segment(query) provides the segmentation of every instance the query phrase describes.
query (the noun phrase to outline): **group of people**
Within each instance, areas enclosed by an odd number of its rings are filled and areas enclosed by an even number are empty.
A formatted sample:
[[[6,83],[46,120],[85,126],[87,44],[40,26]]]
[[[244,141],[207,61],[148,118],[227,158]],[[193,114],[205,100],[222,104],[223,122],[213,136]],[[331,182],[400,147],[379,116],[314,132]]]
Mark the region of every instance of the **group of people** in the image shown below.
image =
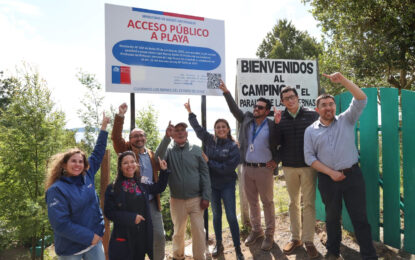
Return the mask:
[[[242,177],[238,183],[243,186],[249,206],[251,231],[245,241],[245,246],[250,246],[261,240],[261,250],[269,250],[274,246],[275,214],[273,195],[274,173],[281,161],[290,199],[289,207],[291,238],[283,248],[283,253],[290,254],[297,248],[304,245],[309,258],[318,258],[319,253],[314,245],[316,180],[326,211],[327,245],[327,259],[339,259],[340,255],[342,199],[344,201],[352,221],[363,259],[377,259],[366,214],[365,185],[358,163],[358,154],[354,140],[354,126],[365,106],[367,97],[361,89],[338,72],[330,75],[322,74],[333,82],[342,84],[354,97],[348,109],[336,117],[336,106],[333,95],[321,94],[316,101],[316,112],[301,106],[296,88],[284,87],[279,95],[286,110],[278,111],[274,106],[274,119],[270,120],[271,102],[263,97],[258,99],[252,112],[242,112],[222,81],[219,87],[222,91],[231,112],[240,124],[238,142],[233,139],[228,122],[224,119],[217,119],[214,125],[214,134],[210,133],[200,125],[188,102],[184,104],[190,124],[203,144],[203,149],[188,142],[187,124],[183,121],[174,125],[169,122],[165,135],[155,152],[146,147],[146,134],[144,130],[136,128],[130,132],[129,141],[124,140],[122,132],[127,105],[123,103],[115,116],[112,134],[114,149],[119,155],[116,179],[106,189],[103,214],[114,223],[109,244],[109,259],[144,259],[146,254],[151,259],[165,259],[165,240],[160,195],[168,184],[170,189],[170,212],[174,227],[173,240],[173,259],[185,259],[184,242],[187,219],[190,217],[193,256],[195,260],[205,259],[206,246],[203,213],[211,204],[216,243],[211,256],[216,257],[223,253],[222,234],[222,200],[231,232],[237,260],[245,259],[241,249],[239,226],[236,215],[235,190],[237,175],[235,170],[238,165],[242,165]],[[59,259],[105,259],[101,240],[104,232],[104,221],[94,183],[94,176],[99,168],[106,149],[108,117],[104,115],[102,125],[94,151],[88,159],[83,151],[74,149],[53,156],[49,162],[45,188],[49,219],[55,235],[55,249]],[[261,224],[260,198],[265,220],[265,230]]]

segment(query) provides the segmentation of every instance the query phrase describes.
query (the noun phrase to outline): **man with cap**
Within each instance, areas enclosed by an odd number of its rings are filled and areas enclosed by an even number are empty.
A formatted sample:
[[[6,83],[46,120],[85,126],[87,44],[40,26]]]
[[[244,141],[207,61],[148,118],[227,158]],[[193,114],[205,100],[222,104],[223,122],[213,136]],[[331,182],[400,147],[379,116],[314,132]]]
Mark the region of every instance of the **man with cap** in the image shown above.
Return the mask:
[[[122,132],[124,121],[124,116],[128,108],[126,103],[124,103],[119,106],[119,112],[115,116],[113,129],[111,137],[114,149],[117,154],[130,150],[134,152],[136,155],[140,165],[140,174],[149,182],[157,182],[158,180],[159,165],[157,160],[158,156],[154,154],[151,150],[146,147],[146,134],[144,130],[137,128],[132,129],[129,136],[129,141],[126,142],[122,136]],[[164,227],[161,210],[160,194],[155,195],[149,195],[150,203],[150,211],[153,227],[153,260],[161,260],[165,258],[165,238]]]
[[[261,247],[262,250],[270,250],[274,244],[275,220],[275,211],[273,197],[273,192],[274,178],[273,174],[278,162],[276,145],[275,130],[275,123],[266,117],[270,114],[271,103],[268,99],[260,98],[256,101],[253,112],[244,112],[239,109],[233,98],[223,82],[221,81],[219,87],[222,91],[231,112],[240,124],[238,140],[240,145],[240,155],[243,163],[242,174],[244,182],[244,187],[250,211],[250,219],[252,230],[245,241],[245,245],[250,246],[254,244],[258,239],[264,237],[264,232],[261,226],[261,214],[259,201],[258,197],[260,197],[263,207],[266,228],[265,231],[265,237],[262,242]]]
[[[173,243],[173,259],[184,259],[184,244],[186,224],[188,216],[190,215],[193,258],[196,260],[205,260],[205,247],[206,243],[205,238],[203,211],[208,208],[211,192],[211,188],[208,167],[203,157],[201,148],[195,145],[189,144],[188,139],[187,124],[183,122],[173,125],[169,121],[169,125],[166,130],[166,134],[159,146],[156,153],[165,159],[171,172],[168,183],[169,185],[171,198],[170,203],[170,209],[172,220],[174,226]],[[172,137],[174,142],[169,146]]]

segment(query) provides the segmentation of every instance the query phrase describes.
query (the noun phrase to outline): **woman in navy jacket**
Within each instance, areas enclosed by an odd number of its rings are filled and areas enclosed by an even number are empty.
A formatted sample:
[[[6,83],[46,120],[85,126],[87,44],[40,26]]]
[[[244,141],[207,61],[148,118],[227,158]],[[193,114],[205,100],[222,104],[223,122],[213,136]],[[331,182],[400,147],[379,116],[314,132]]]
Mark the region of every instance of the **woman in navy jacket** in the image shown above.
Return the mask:
[[[46,199],[49,221],[54,231],[55,249],[58,259],[63,260],[69,259],[100,260],[105,258],[101,239],[104,233],[104,221],[99,204],[99,199],[95,191],[94,177],[100,167],[101,162],[105,153],[108,133],[106,129],[109,119],[104,113],[101,130],[94,149],[91,155],[87,160],[84,152],[76,148],[68,150],[67,152],[54,155],[49,162],[48,173],[45,181]]]
[[[217,258],[224,250],[222,243],[222,207],[221,200],[223,200],[225,208],[227,220],[229,224],[236,253],[238,260],[244,259],[240,246],[240,241],[239,226],[236,215],[235,188],[237,176],[235,170],[240,161],[240,155],[238,146],[233,139],[230,133],[230,128],[228,122],[224,119],[217,119],[214,125],[215,135],[211,134],[201,127],[196,118],[196,115],[192,113],[190,106],[190,101],[184,105],[189,114],[189,121],[192,127],[203,144],[204,157],[208,164],[212,191],[212,199],[211,203],[213,215],[213,222],[216,240],[216,245],[211,255]]]
[[[139,260],[144,259],[146,253],[153,260],[153,234],[148,195],[160,193],[164,191],[167,185],[169,170],[167,170],[167,163],[159,158],[160,169],[161,169],[158,182],[153,184],[147,183],[144,177],[140,176],[136,157],[133,151],[126,151],[121,154],[118,159],[118,165],[117,176],[113,184],[108,185],[105,195],[104,210],[105,217],[114,222],[114,225],[109,244],[109,259],[114,260],[118,259],[123,260]]]

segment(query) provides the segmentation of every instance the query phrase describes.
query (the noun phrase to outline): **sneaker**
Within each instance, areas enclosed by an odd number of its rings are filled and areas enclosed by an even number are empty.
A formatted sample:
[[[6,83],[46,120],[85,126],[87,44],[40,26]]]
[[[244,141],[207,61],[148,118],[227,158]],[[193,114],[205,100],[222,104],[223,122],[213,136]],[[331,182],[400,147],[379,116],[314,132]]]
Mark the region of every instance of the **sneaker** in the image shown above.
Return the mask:
[[[251,232],[248,236],[245,241],[245,244],[246,246],[250,246],[254,244],[258,238],[260,238],[264,236],[263,232],[261,231],[257,232]]]
[[[300,240],[292,240],[283,248],[283,252],[286,254],[291,254],[295,249],[295,248],[303,246],[302,245],[302,241]]]
[[[313,259],[319,257],[319,254],[316,248],[313,243],[314,242],[306,242],[305,245],[307,254],[310,259]]]
[[[212,252],[212,257],[217,257],[223,253],[224,252],[224,248],[222,244],[223,243],[217,243]]]
[[[261,249],[265,251],[269,251],[273,246],[274,242],[273,235],[267,235],[263,241],[261,247]]]
[[[236,247],[235,249],[236,257],[237,260],[243,260],[245,259],[240,247]]]

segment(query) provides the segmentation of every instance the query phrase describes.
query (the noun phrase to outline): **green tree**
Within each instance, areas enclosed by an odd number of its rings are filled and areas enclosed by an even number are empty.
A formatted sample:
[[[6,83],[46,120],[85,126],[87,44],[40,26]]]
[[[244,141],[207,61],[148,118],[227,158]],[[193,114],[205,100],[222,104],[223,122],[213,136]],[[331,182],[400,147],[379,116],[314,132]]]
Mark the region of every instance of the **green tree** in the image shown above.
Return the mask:
[[[38,73],[26,65],[14,78],[15,87],[7,109],[3,111],[0,123],[0,209],[0,222],[2,232],[12,236],[6,238],[28,243],[35,248],[38,239],[46,236],[50,231],[44,199],[44,181],[47,159],[65,146],[74,144],[74,133],[64,130],[65,118],[63,112],[55,110],[51,95],[45,82],[40,77]],[[32,250],[32,259],[35,259],[35,250]]]
[[[7,110],[8,107],[11,102],[11,99],[18,83],[16,78],[14,77],[5,77],[3,71],[0,71],[0,114],[1,116],[2,111]]]
[[[85,132],[82,140],[83,146],[82,148],[89,154],[91,153],[94,147],[101,121],[101,117],[103,110],[102,105],[103,107],[104,96],[102,92],[102,87],[101,83],[99,83],[94,74],[90,74],[80,70],[77,75],[79,81],[87,90],[84,96],[81,101],[83,108],[77,111],[79,117],[83,123]]]
[[[145,131],[147,140],[146,147],[154,151],[155,151],[157,147],[161,140],[159,134],[159,132],[157,126],[158,117],[158,113],[152,105],[148,105],[148,106],[143,108],[137,112],[136,124],[138,128],[142,129]]]
[[[256,54],[259,58],[278,59],[316,59],[322,52],[322,47],[317,41],[306,32],[297,30],[293,24],[284,19],[278,21],[276,25],[267,34],[258,48]]]
[[[359,1],[337,0],[301,0],[305,3],[311,3],[313,16],[318,20],[327,38],[326,49],[330,51],[325,61],[336,60],[334,67],[341,67],[347,70],[349,75],[358,85],[369,87],[376,85],[390,85],[400,89],[414,89],[415,73],[415,3],[410,0],[375,0]]]

